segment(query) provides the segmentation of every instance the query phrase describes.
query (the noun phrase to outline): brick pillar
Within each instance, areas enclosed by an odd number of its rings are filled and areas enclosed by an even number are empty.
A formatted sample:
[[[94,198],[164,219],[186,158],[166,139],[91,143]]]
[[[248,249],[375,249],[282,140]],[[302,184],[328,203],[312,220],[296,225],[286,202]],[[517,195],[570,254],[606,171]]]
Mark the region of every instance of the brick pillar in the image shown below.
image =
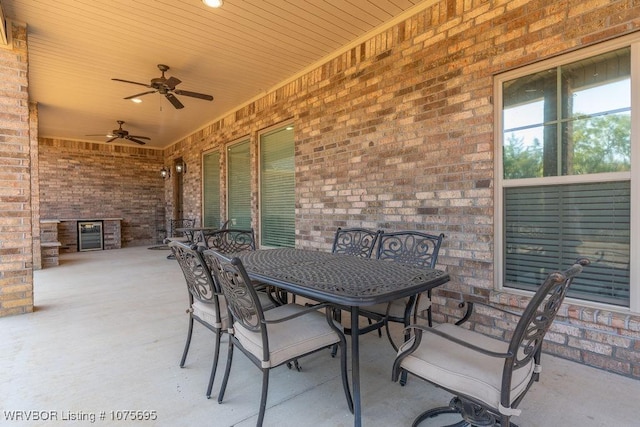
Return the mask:
[[[26,27],[7,21],[8,30],[12,36],[8,46],[0,45],[0,90],[3,95],[0,104],[0,316],[24,313],[33,311],[33,273],[31,191],[31,151],[28,91],[28,67]]]

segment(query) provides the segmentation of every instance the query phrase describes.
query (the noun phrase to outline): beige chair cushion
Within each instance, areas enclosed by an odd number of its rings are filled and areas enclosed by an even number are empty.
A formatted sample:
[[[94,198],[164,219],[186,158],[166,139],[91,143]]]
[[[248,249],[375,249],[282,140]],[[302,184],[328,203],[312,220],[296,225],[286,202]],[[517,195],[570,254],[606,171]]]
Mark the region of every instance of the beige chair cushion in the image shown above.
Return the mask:
[[[195,299],[192,307],[194,315],[216,328],[227,329],[229,325],[228,322],[228,312],[225,298],[221,296],[218,299],[221,312],[221,323],[216,323],[215,304],[207,303]],[[269,310],[275,307],[275,305],[265,292],[257,292],[261,304],[264,311]]]
[[[228,314],[225,298],[219,298],[219,304],[221,312],[220,319],[221,317],[221,323],[216,322],[216,314],[215,305],[211,303],[207,303],[194,299],[192,306],[194,316],[196,316],[213,327],[221,329],[226,329],[228,326]]]
[[[324,312],[313,311],[301,316],[279,323],[268,324],[267,329],[270,353],[269,360],[261,362],[263,368],[275,367],[291,359],[324,347],[329,346],[340,341],[339,335],[328,325]],[[244,348],[260,360],[263,360],[263,344],[260,332],[252,332],[235,322],[234,327],[234,334]],[[309,308],[294,304],[286,304],[264,312],[266,320],[282,318]]]
[[[474,398],[485,403],[492,408],[498,409],[500,404],[500,393],[504,359],[484,355],[480,353],[428,332],[423,332],[420,346],[409,356],[402,361],[401,367],[418,376],[446,388]],[[443,332],[477,346],[491,351],[505,353],[508,348],[508,343],[447,323],[434,327]],[[519,369],[514,370],[511,385],[511,403],[524,391],[534,371],[534,363],[531,359],[528,364]],[[402,345],[399,352],[413,344],[414,337]]]

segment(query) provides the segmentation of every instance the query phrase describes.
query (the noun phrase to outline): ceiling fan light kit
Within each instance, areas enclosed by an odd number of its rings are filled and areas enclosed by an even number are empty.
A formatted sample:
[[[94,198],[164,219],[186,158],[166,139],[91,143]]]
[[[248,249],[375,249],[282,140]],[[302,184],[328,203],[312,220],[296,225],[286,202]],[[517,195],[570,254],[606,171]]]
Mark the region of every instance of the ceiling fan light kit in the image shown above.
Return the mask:
[[[181,109],[185,107],[175,95],[186,96],[209,101],[213,101],[213,96],[207,94],[177,89],[176,86],[181,83],[181,80],[175,77],[165,77],[165,73],[171,68],[164,64],[158,64],[157,66],[161,73],[161,77],[152,78],[149,84],[114,78],[112,80],[146,87],[150,90],[123,98],[129,100],[133,100],[145,95],[153,93],[159,93],[165,96],[170,103],[177,109]]]
[[[145,145],[147,143],[141,140],[150,140],[150,138],[145,136],[134,135],[130,135],[128,131],[123,129],[122,126],[125,122],[121,120],[117,120],[118,125],[119,123],[119,128],[114,130],[105,136],[109,138],[106,142],[108,143],[113,141],[117,139],[122,139],[131,141],[141,145]],[[104,134],[92,134],[87,136],[104,136]]]

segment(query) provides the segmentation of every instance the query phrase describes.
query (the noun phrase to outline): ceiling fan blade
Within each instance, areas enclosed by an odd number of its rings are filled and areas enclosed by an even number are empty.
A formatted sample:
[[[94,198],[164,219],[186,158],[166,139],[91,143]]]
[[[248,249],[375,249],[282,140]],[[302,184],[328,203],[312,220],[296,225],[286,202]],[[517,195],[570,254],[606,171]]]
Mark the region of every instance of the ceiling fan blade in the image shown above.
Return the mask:
[[[144,86],[149,88],[153,87],[148,84],[131,81],[121,79],[113,78],[110,80],[116,81],[133,84]]]
[[[181,80],[178,79],[174,77],[169,77],[164,84],[172,90],[179,84],[181,83]]]
[[[212,101],[213,100],[213,96],[205,94],[195,92],[180,90],[178,89],[173,92],[179,95],[182,95],[196,98],[206,100]]]
[[[151,91],[149,91],[137,94],[123,98],[124,99],[130,99],[145,95],[147,94],[154,93],[157,91],[155,90]]]
[[[115,136],[110,139],[106,141],[108,143],[113,141],[119,138],[117,137],[119,136]]]
[[[176,109],[180,109],[184,108],[184,106],[172,93],[168,93],[165,95],[166,97]]]
[[[127,139],[141,145],[145,145],[146,143],[133,137],[129,136],[129,137],[125,139]]]
[[[151,138],[145,136],[129,135],[129,138],[134,138],[141,139],[150,140]]]
[[[104,134],[89,134],[84,136],[96,137],[98,136],[103,137],[107,136],[107,135],[103,133]]]

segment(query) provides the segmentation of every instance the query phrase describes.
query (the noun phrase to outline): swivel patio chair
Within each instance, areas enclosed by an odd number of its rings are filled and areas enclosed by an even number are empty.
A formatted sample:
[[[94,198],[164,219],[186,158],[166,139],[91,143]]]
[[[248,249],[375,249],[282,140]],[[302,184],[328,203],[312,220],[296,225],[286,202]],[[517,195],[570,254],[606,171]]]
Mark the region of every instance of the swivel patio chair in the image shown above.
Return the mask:
[[[229,332],[229,342],[227,363],[218,401],[222,402],[228,381],[233,357],[233,348],[238,348],[263,372],[262,387],[257,426],[262,426],[265,414],[270,370],[298,358],[337,344],[341,347],[341,356],[340,365],[343,387],[349,409],[353,413],[353,405],[347,377],[346,342],[344,335],[332,318],[330,307],[326,304],[319,304],[312,307],[306,307],[295,304],[286,304],[265,312],[260,305],[257,294],[240,259],[228,257],[212,250],[204,250],[204,254],[213,266],[212,270],[228,303],[229,316],[234,320]],[[317,310],[325,308],[324,314]]]
[[[207,398],[210,397],[219,357],[219,351],[221,335],[228,327],[228,314],[223,296],[216,285],[209,269],[200,252],[187,244],[177,241],[170,241],[168,244],[180,266],[184,275],[188,289],[189,305],[187,312],[189,316],[188,334],[179,367],[184,367],[189,349],[193,332],[194,320],[200,323],[215,334],[214,358],[206,394]]]
[[[400,232],[382,232],[379,238],[376,257],[382,260],[387,260],[400,263],[430,268],[435,268],[441,244],[445,234],[434,235],[417,231],[402,231]],[[362,307],[361,314],[384,324],[388,339],[395,351],[399,348],[390,334],[389,322],[402,323],[406,328],[411,322],[411,317],[416,324],[417,318],[416,310],[420,301],[420,294],[400,299],[384,304]],[[431,291],[426,294],[429,300],[426,305],[428,324],[432,325],[431,306]],[[410,336],[409,331],[405,331],[404,340],[408,340]]]
[[[463,419],[455,426],[515,426],[510,421],[510,417],[520,415],[521,411],[518,406],[533,383],[539,380],[541,369],[541,350],[544,337],[551,325],[573,280],[590,261],[581,258],[565,272],[551,272],[529,302],[522,314],[513,313],[494,306],[487,306],[504,313],[502,321],[519,319],[508,343],[459,326],[469,319],[473,312],[474,303],[469,302],[465,316],[455,324],[446,323],[433,327],[414,325],[408,327],[416,332],[414,336],[402,346],[393,365],[392,379],[396,382],[401,373],[409,372],[455,395],[447,407],[430,409],[418,416],[413,425],[417,426],[424,420],[443,414],[460,413]]]

